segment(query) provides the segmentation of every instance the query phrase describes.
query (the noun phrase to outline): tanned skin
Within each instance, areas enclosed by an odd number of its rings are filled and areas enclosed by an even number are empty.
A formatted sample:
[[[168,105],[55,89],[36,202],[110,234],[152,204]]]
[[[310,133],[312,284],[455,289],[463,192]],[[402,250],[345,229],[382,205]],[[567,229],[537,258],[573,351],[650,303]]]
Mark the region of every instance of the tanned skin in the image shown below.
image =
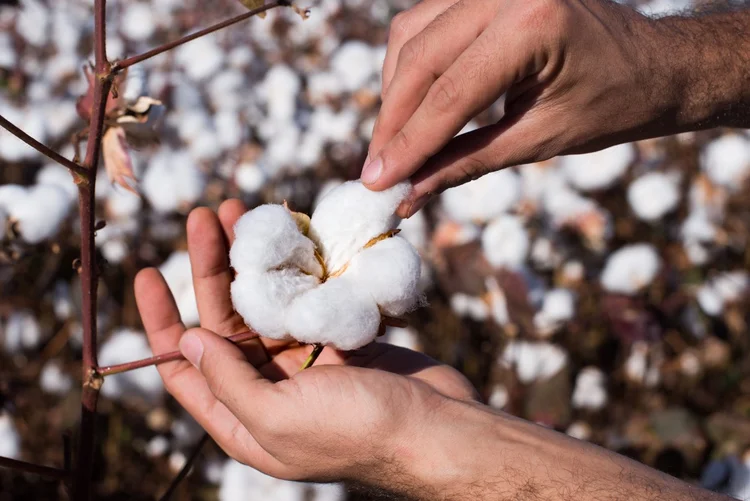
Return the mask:
[[[237,200],[225,202],[216,214],[204,208],[194,210],[188,221],[188,245],[202,328],[186,331],[165,281],[156,269],[143,270],[136,279],[136,298],[153,351],[160,354],[180,348],[189,361],[174,362],[158,367],[167,388],[230,456],[272,476],[294,480],[358,482],[417,500],[493,500],[660,501],[729,499],[690,485],[614,453],[496,411],[478,403],[477,393],[459,372],[415,352],[376,343],[349,354],[326,348],[314,368],[297,373],[311,347],[263,339],[238,348],[222,338],[247,330],[242,320],[232,309],[229,287],[233,277],[227,255],[233,225],[246,208]],[[615,3],[599,0],[426,0],[395,19],[383,72],[383,104],[370,150],[370,164],[362,175],[376,191],[411,177],[415,187],[411,198],[400,211],[411,214],[433,194],[502,167],[546,159],[558,154],[584,152],[626,141],[709,127],[750,126],[750,11],[741,6],[653,20]],[[507,115],[499,123],[453,139],[464,123],[505,94]]]

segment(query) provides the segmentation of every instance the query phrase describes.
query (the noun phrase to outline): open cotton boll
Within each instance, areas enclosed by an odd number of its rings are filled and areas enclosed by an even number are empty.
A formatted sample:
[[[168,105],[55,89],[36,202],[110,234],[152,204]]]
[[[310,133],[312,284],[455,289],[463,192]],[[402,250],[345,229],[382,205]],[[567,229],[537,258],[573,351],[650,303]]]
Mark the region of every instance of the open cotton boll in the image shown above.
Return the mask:
[[[534,316],[534,324],[538,332],[543,336],[549,336],[553,334],[566,322],[572,319],[575,313],[575,300],[572,292],[568,289],[558,288],[546,292],[543,299],[542,307],[538,313]]]
[[[66,168],[56,164],[48,164],[39,171],[36,176],[36,184],[44,184],[53,185],[62,189],[67,195],[72,205],[78,198],[78,188],[73,179],[70,173]]]
[[[679,187],[679,177],[658,172],[651,172],[640,177],[629,186],[627,194],[628,201],[633,212],[641,219],[645,221],[656,221],[676,208],[680,198]]]
[[[193,283],[190,259],[187,251],[175,251],[169,257],[159,268],[175,300],[183,323],[189,327],[199,325],[199,316]]]
[[[747,272],[743,270],[738,271],[722,273],[701,286],[696,293],[696,298],[702,310],[707,314],[713,316],[718,316],[723,312],[726,304],[734,302],[740,299],[747,292],[750,287],[750,277]]]
[[[4,457],[12,459],[18,459],[21,454],[21,439],[14,422],[11,416],[6,412],[0,412],[0,457]]]
[[[15,23],[15,30],[31,45],[37,47],[41,47],[46,44],[49,36],[50,10],[46,5],[36,0],[24,0],[21,4],[21,8]]]
[[[417,252],[407,240],[396,236],[379,242],[371,247],[363,250],[354,256],[341,277],[350,281],[357,287],[367,291],[385,315],[394,316],[400,316],[416,307],[420,301],[419,284],[421,269],[421,260]]]
[[[609,292],[631,295],[650,285],[656,276],[661,266],[660,259],[654,247],[649,244],[632,244],[621,248],[609,256],[601,276],[601,284]]]
[[[572,402],[574,407],[583,409],[596,410],[602,409],[606,404],[608,400],[608,394],[606,388],[606,377],[602,371],[596,367],[584,367],[577,376],[574,391],[572,397]]]
[[[152,12],[150,5],[144,2],[129,2],[123,6],[124,8],[123,16],[120,25],[123,35],[132,41],[141,42],[147,41],[153,34],[156,30],[155,17]]]
[[[213,35],[198,38],[175,49],[175,61],[190,78],[195,81],[200,81],[213,75],[220,69],[224,62],[225,52],[217,43],[217,37]]]
[[[705,264],[710,258],[710,248],[716,241],[719,232],[718,228],[705,210],[693,209],[688,216],[683,222],[680,229],[680,235],[686,252],[691,263],[699,265]]]
[[[32,312],[25,310],[11,312],[4,326],[4,338],[3,343],[6,353],[11,354],[15,354],[25,350],[32,350],[36,348],[41,344],[43,335],[42,329],[36,317]]]
[[[149,202],[158,213],[178,212],[187,210],[198,201],[202,194],[206,184],[205,177],[188,153],[163,150],[152,157],[141,183],[142,190]]]
[[[506,406],[510,399],[509,393],[505,385],[497,383],[493,385],[490,395],[487,400],[487,404],[492,407],[496,409],[502,409]]]
[[[0,185],[0,206],[8,212],[16,204],[27,198],[28,191],[26,187],[20,185],[8,184],[6,185]]]
[[[330,64],[333,71],[340,80],[344,88],[349,91],[354,91],[364,86],[376,71],[375,53],[373,47],[361,41],[353,40],[344,43],[332,56],[330,60]]]
[[[288,66],[284,65],[274,65],[266,74],[265,78],[258,88],[259,97],[265,102],[267,111],[267,116],[277,121],[287,121],[293,119],[297,106],[296,102],[301,86],[300,78],[295,71]]]
[[[484,299],[480,297],[471,296],[463,293],[456,293],[451,296],[450,301],[451,308],[459,317],[468,317],[476,321],[483,321],[489,318],[490,312],[489,307]]]
[[[112,399],[118,399],[137,396],[151,403],[155,403],[163,396],[164,388],[160,375],[154,366],[150,366],[141,369],[108,376],[107,381],[102,387],[103,394]],[[102,346],[98,357],[100,366],[109,366],[150,357],[152,354],[144,333],[128,329],[120,329],[113,332],[109,339]]]
[[[244,163],[237,167],[234,174],[234,181],[241,190],[246,193],[254,194],[259,192],[267,182],[267,177],[263,169],[255,163]]]
[[[502,215],[492,221],[483,231],[481,241],[484,254],[490,264],[497,268],[517,269],[523,266],[527,256],[530,244],[528,234],[520,218],[512,215]]]
[[[520,198],[521,194],[521,182],[518,175],[512,169],[505,169],[500,171],[489,173],[475,180],[447,190],[441,196],[441,202],[444,209],[450,218],[456,221],[466,223],[474,222],[479,223],[488,221],[513,207]]]
[[[576,188],[583,191],[594,191],[608,188],[618,181],[635,159],[635,148],[630,144],[621,144],[599,151],[587,154],[564,156],[560,158],[560,165],[568,181]]]
[[[374,340],[377,335],[381,321],[381,315],[377,304],[366,290],[343,277],[333,278],[297,297],[290,305],[285,320],[286,327],[291,336],[303,343],[316,343],[335,346],[339,350],[352,350],[365,345]]]
[[[412,328],[408,327],[404,328],[396,327],[388,327],[383,337],[377,340],[393,345],[416,351],[422,352],[422,344],[416,331]]]
[[[543,342],[517,341],[513,340],[506,347],[500,358],[500,363],[507,367],[514,367],[520,381],[524,384],[528,384],[538,380],[546,380],[557,374],[567,365],[568,357],[566,352],[561,348],[555,345]]]
[[[340,186],[345,182],[341,179],[336,178],[332,178],[324,182],[318,191],[315,197],[313,204],[313,210],[315,210],[322,200],[334,189]]]
[[[371,191],[358,181],[349,181],[332,190],[319,204],[312,216],[310,224],[310,234],[312,239],[319,243],[319,250],[323,256],[328,272],[332,274],[342,269],[351,259],[358,252],[371,240],[395,228],[399,222],[399,218],[395,215],[395,211],[408,194],[411,188],[409,183],[405,182],[380,192]]]
[[[40,386],[44,392],[56,395],[64,395],[69,392],[72,387],[73,382],[71,377],[63,372],[58,362],[50,361],[43,366],[40,376]]]
[[[710,143],[705,149],[702,156],[702,167],[712,182],[733,191],[740,189],[745,181],[750,175],[750,139],[742,135],[736,134],[728,134]]]
[[[16,230],[25,241],[31,244],[39,243],[56,235],[69,213],[72,203],[66,191],[58,186],[41,184],[34,186],[28,190],[26,197],[9,207],[9,215],[14,222]]]

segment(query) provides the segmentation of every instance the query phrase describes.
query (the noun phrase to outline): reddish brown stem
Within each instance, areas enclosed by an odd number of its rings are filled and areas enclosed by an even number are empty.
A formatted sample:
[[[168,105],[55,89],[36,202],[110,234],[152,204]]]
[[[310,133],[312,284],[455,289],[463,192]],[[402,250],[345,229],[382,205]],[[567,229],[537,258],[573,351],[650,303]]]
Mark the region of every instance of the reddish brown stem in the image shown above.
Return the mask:
[[[0,467],[35,474],[42,476],[59,480],[64,480],[69,477],[69,473],[62,469],[35,464],[4,457],[0,457]]]
[[[96,348],[97,344],[97,295],[98,275],[95,245],[95,194],[96,174],[101,153],[101,142],[103,134],[106,105],[112,82],[110,72],[110,65],[106,56],[106,27],[105,22],[106,0],[95,0],[94,9],[95,81],[86,155],[83,164],[89,174],[87,183],[79,183],[79,206],[81,245],[81,273],[83,344],[82,348],[83,372],[82,407],[79,440],[74,468],[73,497],[74,501],[89,501],[91,497],[91,483],[95,450],[95,429],[96,413],[99,391],[103,380],[96,370],[97,366]]]
[[[159,501],[168,501],[177,489],[182,481],[187,476],[198,457],[202,449],[209,439],[209,435],[206,432],[195,447],[195,448],[187,459],[185,464],[180,471],[172,481],[166,491],[159,499]]]
[[[148,358],[116,365],[103,367],[99,367],[98,372],[102,377],[126,372],[153,365],[159,365],[170,361],[183,360],[184,356],[178,351],[174,351],[167,353],[158,355]],[[240,344],[249,340],[255,339],[259,337],[258,333],[251,331],[246,332],[234,335],[226,339],[235,344]]]
[[[4,128],[40,153],[57,162],[63,166],[68,168],[80,178],[86,178],[88,175],[88,171],[76,163],[64,157],[27,134],[5,118],[0,115],[0,126]]]
[[[281,6],[291,7],[292,3],[288,0],[278,0],[268,3],[261,7],[249,11],[204,29],[171,42],[161,45],[142,54],[130,57],[114,63],[112,67],[112,73],[118,72],[128,67],[163,53],[172,49],[201,37],[235,24],[272,9]]]

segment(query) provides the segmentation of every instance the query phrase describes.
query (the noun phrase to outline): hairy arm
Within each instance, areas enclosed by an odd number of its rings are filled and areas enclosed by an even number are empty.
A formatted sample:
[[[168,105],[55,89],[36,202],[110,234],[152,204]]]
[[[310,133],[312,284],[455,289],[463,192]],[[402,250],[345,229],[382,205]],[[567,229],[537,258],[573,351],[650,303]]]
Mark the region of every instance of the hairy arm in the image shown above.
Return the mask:
[[[418,500],[494,500],[539,501],[543,500],[576,501],[687,501],[691,500],[718,501],[729,498],[700,489],[612,452],[502,413],[497,413],[484,406],[464,402],[448,401],[435,414],[431,423],[418,429],[393,455],[393,476],[385,481],[402,488],[403,494]]]

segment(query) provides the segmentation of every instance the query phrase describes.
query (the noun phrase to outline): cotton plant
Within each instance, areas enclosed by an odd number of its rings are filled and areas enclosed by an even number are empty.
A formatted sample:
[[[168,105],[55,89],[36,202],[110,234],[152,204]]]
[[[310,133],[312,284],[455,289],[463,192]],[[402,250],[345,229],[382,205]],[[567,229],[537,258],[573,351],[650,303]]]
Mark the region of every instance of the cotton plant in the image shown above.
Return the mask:
[[[373,341],[378,334],[384,318],[399,317],[419,305],[420,256],[408,241],[397,235],[395,210],[411,189],[406,182],[382,192],[371,192],[359,182],[347,182],[332,190],[320,203],[310,218],[281,205],[263,205],[243,215],[235,225],[235,241],[230,251],[231,264],[237,274],[230,290],[235,308],[249,326],[263,336],[275,339],[294,339],[307,344],[329,345],[341,350],[352,350]]]
[[[584,409],[594,411],[600,410],[605,407],[608,401],[608,394],[606,386],[606,377],[604,373],[596,367],[584,367],[577,375],[574,389],[572,397],[572,403],[575,408]]]
[[[661,261],[655,248],[649,244],[630,244],[619,249],[610,255],[601,274],[600,281],[603,288],[608,292],[633,295],[641,291],[652,283],[661,267]]]

